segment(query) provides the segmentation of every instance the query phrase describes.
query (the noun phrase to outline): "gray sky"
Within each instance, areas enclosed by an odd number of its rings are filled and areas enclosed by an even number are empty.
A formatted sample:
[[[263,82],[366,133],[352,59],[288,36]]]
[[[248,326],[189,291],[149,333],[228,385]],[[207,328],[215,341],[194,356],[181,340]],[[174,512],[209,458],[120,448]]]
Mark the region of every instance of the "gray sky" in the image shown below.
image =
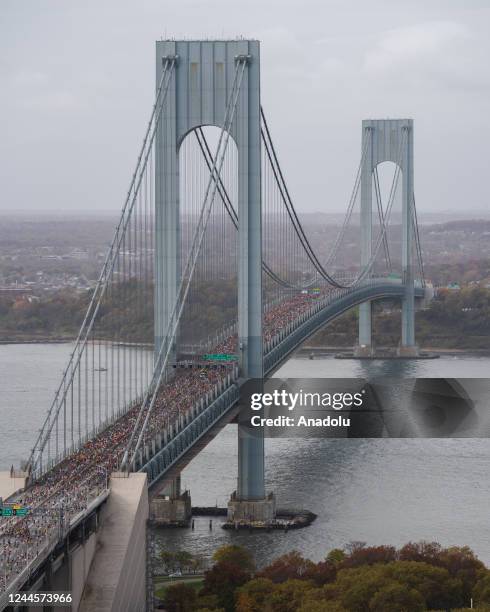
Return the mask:
[[[162,37],[234,37],[241,34],[262,40],[262,97],[280,159],[298,210],[340,212],[346,208],[360,154],[361,119],[410,116],[415,119],[415,184],[419,212],[490,209],[488,181],[490,138],[490,3],[486,0],[244,0],[2,0],[0,6],[0,185],[0,209],[41,211],[120,210],[148,118],[154,91],[154,41]]]

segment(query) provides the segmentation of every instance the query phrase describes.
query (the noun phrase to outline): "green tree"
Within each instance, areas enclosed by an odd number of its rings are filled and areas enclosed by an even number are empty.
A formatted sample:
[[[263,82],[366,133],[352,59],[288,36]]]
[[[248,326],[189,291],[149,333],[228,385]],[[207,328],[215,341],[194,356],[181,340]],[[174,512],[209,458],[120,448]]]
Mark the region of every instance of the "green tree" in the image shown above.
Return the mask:
[[[266,600],[266,605],[268,604],[271,612],[296,612],[303,604],[306,598],[307,593],[312,590],[313,586],[310,582],[303,580],[291,579],[277,585],[273,592]]]
[[[331,550],[326,557],[326,560],[335,565],[339,565],[346,558],[346,554],[344,550],[336,548]]]
[[[250,572],[255,571],[255,563],[253,558],[249,551],[243,547],[236,545],[224,545],[216,550],[213,556],[213,560],[217,563],[228,563],[240,568],[245,571]]]
[[[445,609],[461,606],[465,603],[463,592],[463,586],[461,580],[451,577],[447,569],[440,567],[435,567],[423,562],[399,561],[386,566],[386,573],[390,578],[418,591],[424,598],[426,604],[429,609]]]
[[[482,575],[476,583],[473,589],[472,594],[476,605],[485,604],[490,604],[490,572],[487,571],[484,575]]]
[[[160,558],[164,567],[164,569],[167,573],[171,573],[175,571],[178,567],[178,561],[177,563],[176,553],[166,550],[162,550],[160,553]]]
[[[302,606],[298,610],[298,612],[348,612],[348,610],[342,606],[340,602],[334,601],[315,600],[311,600],[307,597],[305,601]]]
[[[194,557],[190,552],[186,551],[176,551],[175,557],[178,569],[183,572],[187,572],[191,571],[193,565]]]
[[[407,586],[396,582],[390,582],[378,590],[369,602],[369,610],[373,612],[420,612],[426,609],[422,595],[414,589],[407,589]]]
[[[274,583],[270,580],[265,578],[256,578],[248,582],[237,591],[236,608],[236,612],[263,612],[266,608],[266,603],[274,591],[275,587]]]

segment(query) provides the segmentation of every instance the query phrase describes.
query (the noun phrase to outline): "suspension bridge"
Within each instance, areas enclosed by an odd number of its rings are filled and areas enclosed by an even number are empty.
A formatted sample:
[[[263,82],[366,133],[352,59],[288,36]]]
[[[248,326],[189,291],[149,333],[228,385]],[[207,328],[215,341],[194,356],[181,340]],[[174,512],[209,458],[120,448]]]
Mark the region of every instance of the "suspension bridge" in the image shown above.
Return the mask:
[[[145,473],[150,494],[171,479],[173,497],[180,496],[178,471],[199,444],[237,412],[243,383],[269,376],[312,334],[353,307],[359,307],[358,356],[372,355],[372,303],[385,298],[402,302],[400,356],[416,357],[414,316],[416,299],[427,295],[414,195],[413,120],[366,120],[362,122],[360,157],[343,222],[334,240],[314,244],[298,213],[302,201],[292,201],[260,95],[260,49],[258,41],[167,41],[156,43],[156,95],[124,204],[108,253],[56,393],[23,470],[27,485],[6,501],[28,509],[27,515],[5,517],[0,525],[0,603],[7,606],[9,594],[33,584],[53,552],[93,516],[110,493],[110,474]],[[275,500],[266,492],[264,478],[264,440],[259,431],[253,435],[238,426],[238,483],[229,505],[232,520],[273,520]],[[395,163],[390,190],[383,198],[377,167],[387,161]],[[315,204],[326,212],[332,204],[326,199]]]

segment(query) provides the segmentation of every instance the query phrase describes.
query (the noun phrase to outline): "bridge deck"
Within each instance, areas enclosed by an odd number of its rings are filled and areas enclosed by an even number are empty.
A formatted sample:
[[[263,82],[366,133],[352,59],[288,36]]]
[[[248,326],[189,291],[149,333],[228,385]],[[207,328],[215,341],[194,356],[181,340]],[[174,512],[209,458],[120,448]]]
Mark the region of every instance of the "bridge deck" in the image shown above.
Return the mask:
[[[33,513],[24,518],[14,518],[0,527],[0,544],[3,554],[2,590],[20,587],[27,569],[36,559],[28,558],[27,550],[37,551],[37,555],[44,554],[46,538],[53,545],[59,538],[60,519],[64,530],[73,528],[72,523],[91,509],[90,503],[106,490],[107,475],[117,469],[134,424],[139,406],[136,402],[127,412],[86,443],[75,453],[62,459],[38,482],[16,497],[19,502],[32,508]],[[148,485],[152,487],[188,458],[194,445],[203,443],[238,403],[240,395],[237,368],[230,367],[220,370],[211,370],[204,376],[195,369],[177,373],[176,378],[162,387],[144,439],[144,444],[136,459],[136,470],[148,473]],[[350,308],[367,300],[403,297],[404,289],[400,282],[382,279],[370,281],[351,289],[330,290],[314,297],[294,295],[290,302],[268,310],[264,329],[265,374],[269,375],[305,340],[318,329]],[[230,336],[215,349],[229,353],[236,343],[236,337]],[[417,287],[416,295],[423,298],[423,289]]]

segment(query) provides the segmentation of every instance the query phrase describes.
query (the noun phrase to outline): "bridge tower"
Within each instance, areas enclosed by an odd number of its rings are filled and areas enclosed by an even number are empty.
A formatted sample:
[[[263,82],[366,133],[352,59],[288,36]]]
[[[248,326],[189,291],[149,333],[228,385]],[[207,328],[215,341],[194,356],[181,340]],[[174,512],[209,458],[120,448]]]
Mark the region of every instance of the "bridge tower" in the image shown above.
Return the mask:
[[[209,125],[223,127],[227,105],[232,92],[237,60],[245,57],[246,63],[234,118],[230,132],[238,151],[238,330],[240,375],[246,379],[263,379],[262,314],[261,160],[260,115],[260,44],[254,40],[210,41],[184,41],[164,40],[156,43],[156,79],[159,84],[166,59],[175,58],[176,64],[172,75],[164,113],[156,135],[156,180],[155,293],[154,303],[155,331],[155,349],[157,353],[166,332],[178,289],[181,274],[179,212],[179,148],[186,135],[197,127]],[[239,461],[236,499],[248,502],[265,499],[264,468],[264,439],[260,432],[252,434],[239,425],[238,440],[238,453]]]
[[[379,120],[362,120],[362,141],[363,161],[361,171],[361,267],[368,264],[372,255],[372,209],[373,173],[377,165],[389,160],[398,165],[401,171],[402,183],[402,280],[405,287],[405,296],[402,301],[402,337],[399,352],[400,356],[417,356],[417,348],[415,341],[415,311],[413,257],[413,223],[414,187],[413,144],[413,119],[383,119]],[[368,356],[372,354],[372,302],[361,304],[359,311],[359,345],[356,352],[359,356]]]

